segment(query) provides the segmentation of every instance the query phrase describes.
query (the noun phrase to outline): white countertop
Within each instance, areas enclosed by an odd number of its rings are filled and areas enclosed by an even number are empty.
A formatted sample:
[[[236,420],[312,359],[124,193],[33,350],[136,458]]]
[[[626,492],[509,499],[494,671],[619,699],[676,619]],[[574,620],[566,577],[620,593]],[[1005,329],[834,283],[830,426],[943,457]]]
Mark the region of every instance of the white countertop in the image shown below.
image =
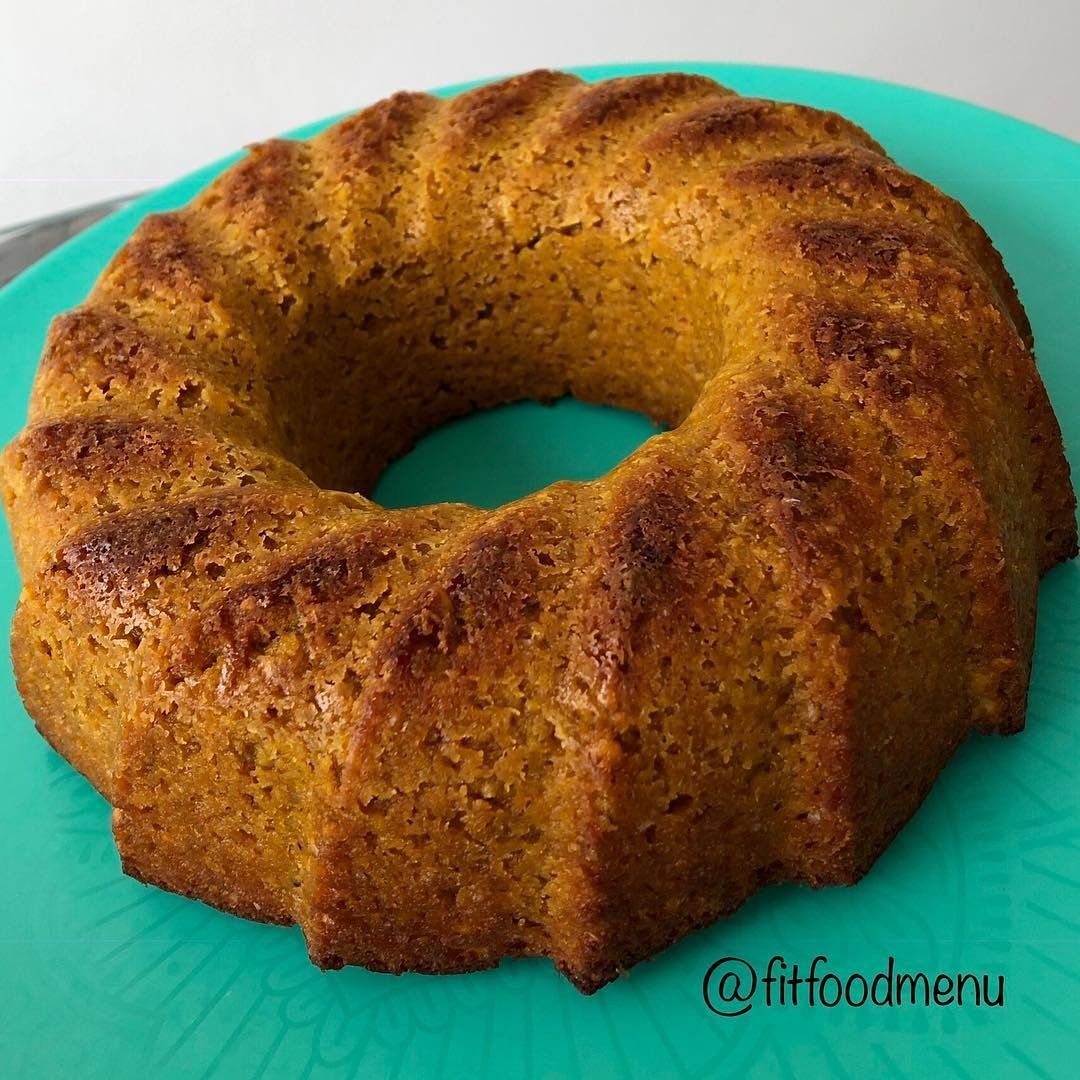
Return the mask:
[[[827,0],[712,0],[467,0],[459,3],[412,0],[171,0],[2,0],[0,26],[0,226],[165,182],[245,144],[318,118],[359,107],[397,89],[425,88],[536,67],[639,60],[704,60],[772,63],[848,72],[914,85],[978,102],[1080,140],[1080,0]]]

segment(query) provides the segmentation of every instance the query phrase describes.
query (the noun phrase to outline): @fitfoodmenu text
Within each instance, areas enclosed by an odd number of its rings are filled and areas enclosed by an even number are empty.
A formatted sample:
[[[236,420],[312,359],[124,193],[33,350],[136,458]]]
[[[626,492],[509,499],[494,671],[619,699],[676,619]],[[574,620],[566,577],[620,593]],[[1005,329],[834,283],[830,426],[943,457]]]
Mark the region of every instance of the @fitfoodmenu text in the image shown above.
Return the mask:
[[[892,955],[871,971],[842,971],[832,966],[826,955],[817,955],[805,961],[793,961],[775,954],[762,966],[737,956],[724,956],[709,966],[701,984],[705,1004],[716,1016],[732,1018],[747,1015],[754,1007],[775,1008],[947,1008],[962,1007],[999,1008],[1005,1005],[1005,976],[983,972],[928,972],[903,970]]]

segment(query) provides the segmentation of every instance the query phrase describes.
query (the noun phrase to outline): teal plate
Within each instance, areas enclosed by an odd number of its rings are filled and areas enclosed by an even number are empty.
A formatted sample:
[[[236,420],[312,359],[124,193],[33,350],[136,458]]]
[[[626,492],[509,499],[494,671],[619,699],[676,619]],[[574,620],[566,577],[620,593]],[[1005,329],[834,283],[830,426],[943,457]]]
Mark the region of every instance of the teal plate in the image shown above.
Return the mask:
[[[458,977],[386,976],[355,969],[323,974],[309,966],[300,932],[246,922],[136,883],[121,875],[105,802],[38,737],[22,709],[6,660],[0,676],[0,831],[7,877],[0,891],[0,1073],[9,1076],[517,1076],[559,1076],[1075,1075],[1080,1051],[1080,664],[1080,567],[1067,564],[1044,582],[1027,732],[1013,739],[973,738],[958,753],[925,804],[866,878],[852,889],[770,888],[733,917],[693,936],[586,1000],[541,961],[510,961],[493,971]],[[989,230],[1013,272],[1035,328],[1039,361],[1069,446],[1080,449],[1080,385],[1074,364],[1080,333],[1080,146],[1005,116],[919,91],[849,77],[764,67],[682,64],[588,69],[589,79],[675,66],[706,73],[743,92],[834,108],[868,128],[900,162],[960,199]],[[445,496],[495,504],[561,476],[595,475],[627,452],[652,430],[640,417],[568,403],[549,411],[534,405],[514,406],[437,432],[388,474],[376,494],[398,505]],[[228,163],[223,161],[152,194],[70,242],[0,292],[0,436],[9,440],[23,423],[28,391],[50,317],[82,300],[109,257],[146,213],[181,206]],[[889,965],[909,974],[970,973],[1005,979],[1003,1006],[960,1005],[918,1004],[808,1005],[765,1004],[763,980],[744,1015],[724,1018],[706,1007],[702,980],[713,961],[736,956],[763,971],[773,953],[806,970],[816,954],[829,959],[818,971],[872,978]],[[8,546],[0,552],[0,608],[8,618],[19,586]],[[730,961],[712,980],[711,1000],[734,985],[719,978],[724,970],[749,978],[749,969]],[[491,472],[490,438],[497,439],[511,465]]]

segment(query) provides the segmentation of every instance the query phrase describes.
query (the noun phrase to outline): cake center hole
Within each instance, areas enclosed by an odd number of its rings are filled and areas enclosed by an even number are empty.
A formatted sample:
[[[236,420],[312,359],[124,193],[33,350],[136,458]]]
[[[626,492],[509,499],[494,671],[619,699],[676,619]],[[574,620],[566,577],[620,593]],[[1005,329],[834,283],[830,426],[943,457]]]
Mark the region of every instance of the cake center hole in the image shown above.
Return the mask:
[[[525,496],[560,480],[582,481],[600,477],[660,429],[643,414],[612,407],[588,404],[566,396],[550,406],[528,400],[479,411],[440,426],[421,437],[413,449],[390,464],[382,473],[372,493],[373,500],[391,509],[441,502],[460,502],[491,509]]]

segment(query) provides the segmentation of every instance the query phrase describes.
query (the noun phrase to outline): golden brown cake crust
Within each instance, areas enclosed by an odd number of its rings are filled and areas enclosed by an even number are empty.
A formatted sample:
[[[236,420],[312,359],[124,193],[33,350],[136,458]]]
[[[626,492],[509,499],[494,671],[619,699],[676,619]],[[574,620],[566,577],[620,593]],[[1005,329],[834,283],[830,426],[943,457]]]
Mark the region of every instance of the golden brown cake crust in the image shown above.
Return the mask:
[[[1075,504],[1059,431],[1033,360],[1031,331],[1013,285],[988,237],[957,203],[894,163],[868,134],[834,113],[737,95],[701,76],[673,73],[585,84],[572,75],[540,70],[444,100],[398,93],[304,142],[262,143],[184,209],[147,218],[105,271],[85,304],[53,321],[32,395],[28,426],[3,454],[3,488],[24,587],[11,638],[19,689],[41,733],[110,799],[125,872],[246,917],[301,925],[317,964],[438,972],[478,970],[509,956],[546,955],[586,993],[774,881],[854,882],[916,809],[956,746],[973,730],[1008,733],[1023,727],[1039,574],[1076,553]],[[423,430],[479,407],[566,395],[642,410],[671,427],[594,483],[558,484],[491,513],[453,504],[389,512],[359,495]]]

